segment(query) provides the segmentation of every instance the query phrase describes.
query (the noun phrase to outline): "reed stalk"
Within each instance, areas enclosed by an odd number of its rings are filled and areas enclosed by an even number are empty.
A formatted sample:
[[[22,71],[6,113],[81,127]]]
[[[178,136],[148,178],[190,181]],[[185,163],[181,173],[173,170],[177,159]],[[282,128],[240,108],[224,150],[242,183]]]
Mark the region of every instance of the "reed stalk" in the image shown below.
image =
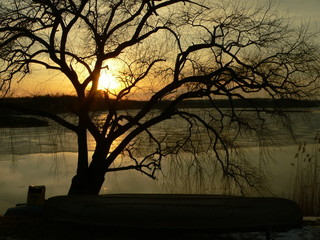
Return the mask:
[[[314,144],[307,145],[306,143],[300,144],[297,152],[295,156],[294,160],[291,164],[294,169],[293,178],[291,182],[292,183],[291,192],[289,197],[293,200],[297,202],[301,207],[305,216],[320,216],[320,164],[319,160],[320,144],[320,134],[317,134],[314,140]]]

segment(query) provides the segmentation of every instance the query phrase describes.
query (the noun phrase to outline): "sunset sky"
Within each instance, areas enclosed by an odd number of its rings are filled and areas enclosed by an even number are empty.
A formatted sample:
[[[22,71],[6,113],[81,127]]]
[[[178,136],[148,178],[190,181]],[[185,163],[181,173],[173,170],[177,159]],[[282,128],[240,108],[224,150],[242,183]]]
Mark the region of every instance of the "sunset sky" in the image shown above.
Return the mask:
[[[54,94],[58,93],[63,94],[71,94],[75,92],[71,87],[69,81],[64,77],[56,72],[46,70],[45,72],[39,71],[33,71],[32,77],[29,77],[22,82],[18,84],[18,88],[17,88],[12,92],[15,96],[47,94]],[[279,4],[279,10],[285,12],[290,16],[294,17],[296,23],[303,22],[309,22],[312,24],[316,24],[320,27],[320,0],[278,0]],[[261,3],[267,2],[269,0],[250,0],[256,3],[258,2]],[[249,4],[250,1],[246,0],[242,0]]]
[[[306,21],[310,20],[312,22],[316,22],[320,27],[320,14],[319,16],[320,10],[320,1],[318,0],[279,0],[280,6],[279,6],[281,10],[287,11],[294,16],[295,16],[298,21],[301,19],[301,20]],[[265,0],[259,0],[262,1],[267,1]]]

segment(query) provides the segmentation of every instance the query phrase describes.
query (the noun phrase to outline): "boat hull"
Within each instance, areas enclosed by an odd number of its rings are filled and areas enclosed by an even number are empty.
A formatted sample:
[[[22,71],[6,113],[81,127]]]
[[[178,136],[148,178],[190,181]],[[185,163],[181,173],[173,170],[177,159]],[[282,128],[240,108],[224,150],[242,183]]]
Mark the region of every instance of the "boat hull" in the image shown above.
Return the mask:
[[[111,195],[89,196],[59,196],[50,198],[46,201],[44,209],[46,216],[51,220],[108,227],[131,228],[192,229],[202,229],[218,231],[241,230],[241,231],[250,230],[287,229],[301,226],[303,216],[300,207],[295,203],[289,200],[280,198],[252,197],[242,197],[207,195],[175,194],[109,194]]]

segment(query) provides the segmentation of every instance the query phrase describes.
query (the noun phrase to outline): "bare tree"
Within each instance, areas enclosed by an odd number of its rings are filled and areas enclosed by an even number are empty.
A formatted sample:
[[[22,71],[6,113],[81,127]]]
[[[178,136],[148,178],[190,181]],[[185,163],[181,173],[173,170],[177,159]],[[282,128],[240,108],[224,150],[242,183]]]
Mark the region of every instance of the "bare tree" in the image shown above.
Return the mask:
[[[239,184],[243,181],[251,184],[256,174],[243,162],[234,160],[239,156],[234,140],[244,134],[255,134],[259,140],[265,132],[263,108],[250,99],[255,96],[263,96],[272,99],[309,99],[315,96],[320,68],[318,56],[319,48],[315,40],[318,35],[304,27],[296,28],[284,17],[276,15],[272,1],[265,5],[246,8],[239,1],[167,0],[158,1],[132,0],[10,0],[0,6],[1,90],[3,94],[10,90],[10,83],[24,79],[32,70],[34,66],[41,66],[48,70],[60,72],[70,81],[76,92],[77,104],[73,109],[77,116],[77,125],[51,113],[33,110],[34,114],[51,118],[78,135],[78,160],[77,173],[72,182],[69,194],[99,194],[106,172],[135,169],[153,178],[161,167],[161,162],[169,156],[177,156],[183,152],[190,152],[195,156],[189,166],[201,166],[201,161],[197,153],[211,150],[210,161],[220,166],[224,177],[229,177]],[[119,90],[106,89],[103,94],[108,111],[104,119],[97,121],[91,112],[92,106],[100,92],[98,88],[102,72],[111,71],[112,64],[121,66],[119,71],[115,74],[121,86]],[[184,133],[154,133],[153,127],[167,121],[177,121],[186,128]],[[253,122],[240,112],[235,110],[234,102],[237,98],[246,101],[256,110]],[[125,99],[143,99],[145,104],[135,112],[119,111],[119,105]],[[193,99],[207,99],[211,109],[183,109],[181,103]],[[87,132],[93,136],[96,145],[91,161],[88,154]],[[217,99],[228,99],[229,109],[225,112],[217,103]],[[206,134],[207,140],[205,146],[197,136],[200,131]],[[124,153],[126,161],[116,161]]]

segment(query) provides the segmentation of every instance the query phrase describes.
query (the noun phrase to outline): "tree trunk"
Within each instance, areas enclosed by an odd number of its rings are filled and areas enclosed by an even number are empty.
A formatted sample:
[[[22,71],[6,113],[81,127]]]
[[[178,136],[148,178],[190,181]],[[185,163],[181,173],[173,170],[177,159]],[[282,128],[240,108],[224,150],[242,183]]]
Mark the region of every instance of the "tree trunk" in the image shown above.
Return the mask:
[[[104,177],[105,173],[103,171],[103,173],[97,169],[90,169],[88,174],[86,178],[81,177],[78,175],[74,176],[72,180],[71,186],[69,190],[68,195],[98,195],[103,184],[105,179]]]
[[[79,147],[82,146],[82,149],[79,148],[78,165],[77,175],[73,177],[70,189],[69,190],[68,195],[98,195],[103,184],[105,179],[105,159],[106,153],[105,155],[105,150],[102,143],[97,143],[95,151],[92,157],[92,160],[90,166],[88,166],[88,154],[87,150],[84,153],[84,149],[88,149],[87,148],[87,144],[84,145],[84,138],[86,143],[87,138],[82,135],[81,140],[78,141]]]
[[[90,107],[89,107],[91,103],[90,99],[86,103],[84,100],[84,96],[82,96],[83,100],[79,99],[79,106],[81,106],[78,110],[79,121],[77,133],[78,141],[78,157],[77,174],[73,177],[71,185],[69,190],[68,195],[95,195],[99,194],[101,188],[104,182],[104,177],[106,170],[105,165],[105,159],[107,155],[107,150],[104,143],[104,138],[96,139],[96,145],[94,153],[90,165],[88,159],[87,133],[88,121],[88,114]]]
[[[78,155],[77,170],[77,174],[73,177],[72,181],[71,186],[68,193],[70,195],[81,195],[85,194],[86,190],[86,184],[88,176],[88,156],[87,139],[87,135],[86,128],[81,124],[79,124],[79,128],[77,133],[78,141]],[[80,120],[79,118],[79,122],[81,122]]]

